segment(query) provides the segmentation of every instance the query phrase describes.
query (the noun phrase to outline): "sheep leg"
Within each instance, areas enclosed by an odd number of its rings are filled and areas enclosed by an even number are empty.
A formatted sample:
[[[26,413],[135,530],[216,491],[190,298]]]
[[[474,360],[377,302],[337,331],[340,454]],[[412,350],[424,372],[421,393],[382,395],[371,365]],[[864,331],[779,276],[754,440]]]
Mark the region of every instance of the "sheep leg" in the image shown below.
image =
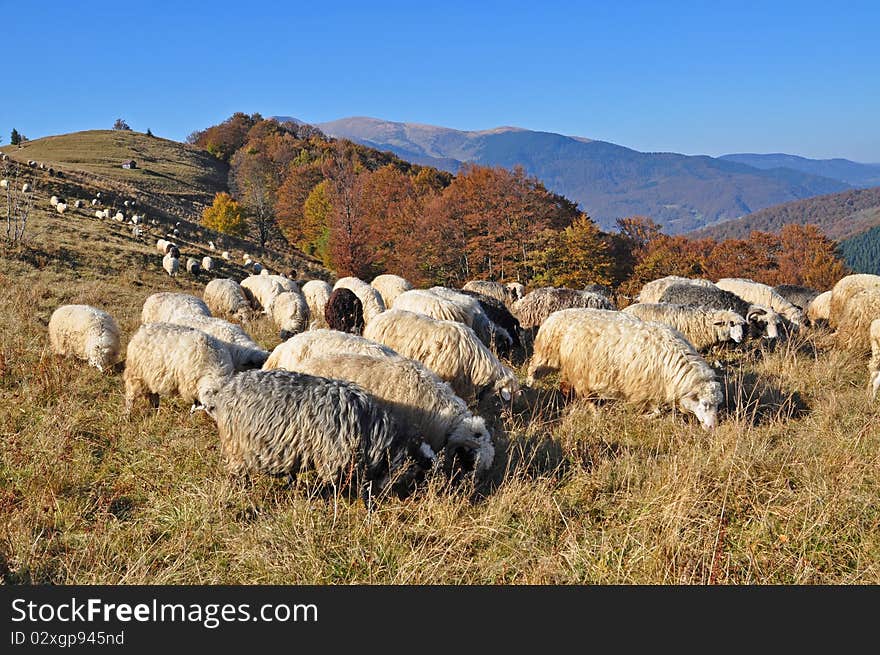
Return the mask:
[[[159,394],[155,393],[148,393],[147,396],[150,405],[153,410],[158,410],[159,406]]]

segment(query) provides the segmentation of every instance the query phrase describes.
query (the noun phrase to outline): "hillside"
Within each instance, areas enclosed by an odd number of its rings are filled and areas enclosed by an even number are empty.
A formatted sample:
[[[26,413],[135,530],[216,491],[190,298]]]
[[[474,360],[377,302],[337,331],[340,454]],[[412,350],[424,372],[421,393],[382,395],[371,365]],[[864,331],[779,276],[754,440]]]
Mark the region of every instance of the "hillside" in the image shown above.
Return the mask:
[[[228,167],[205,151],[186,144],[133,131],[115,130],[90,130],[26,141],[21,147],[7,145],[0,149],[16,161],[24,163],[33,160],[63,172],[68,178],[83,185],[115,191],[137,199],[168,216],[176,215],[196,220],[205,206],[210,204],[217,192],[226,190]],[[138,166],[134,169],[122,169],[121,162],[133,158]]]
[[[864,164],[840,158],[819,160],[781,153],[765,154],[741,153],[720,156],[720,159],[737,162],[761,169],[786,168],[842,181],[856,187],[870,187],[880,185],[880,164]]]
[[[880,275],[880,223],[878,226],[842,241],[839,246],[840,252],[849,267],[856,272]]]
[[[411,161],[454,170],[464,162],[511,167],[521,164],[527,172],[538,177],[552,190],[574,200],[606,229],[612,228],[617,218],[635,215],[646,215],[663,224],[667,233],[681,233],[719,222],[737,218],[758,209],[797,199],[844,190],[850,186],[846,183],[789,169],[763,170],[735,162],[701,156],[688,156],[672,153],[644,153],[606,142],[509,127],[469,132],[434,126],[392,122],[370,118],[354,117],[316,125],[325,133],[388,150]]]
[[[880,224],[880,186],[868,189],[856,189],[783,204],[767,208],[736,220],[692,232],[689,236],[714,238],[720,240],[730,238],[746,238],[752,230],[776,232],[785,224],[790,223],[804,224],[815,223],[832,239],[842,240],[860,233]]]

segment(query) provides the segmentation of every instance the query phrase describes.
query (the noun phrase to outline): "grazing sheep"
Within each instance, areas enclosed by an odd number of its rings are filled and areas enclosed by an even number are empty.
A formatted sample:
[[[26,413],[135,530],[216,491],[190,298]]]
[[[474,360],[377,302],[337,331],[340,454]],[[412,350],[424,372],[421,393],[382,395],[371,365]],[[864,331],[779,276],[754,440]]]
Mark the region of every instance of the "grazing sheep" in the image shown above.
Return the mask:
[[[395,299],[401,294],[413,288],[412,284],[404,278],[396,275],[388,274],[382,274],[373,279],[370,284],[380,295],[386,309],[391,308]]]
[[[154,408],[158,406],[159,396],[179,394],[186,402],[194,402],[199,399],[199,390],[233,374],[234,369],[229,350],[220,340],[198,329],[169,323],[156,322],[141,325],[132,337],[128,345],[124,375],[126,413],[131,414],[136,399],[146,397]]]
[[[536,330],[551,313],[563,309],[574,308],[615,309],[610,302],[604,295],[564,288],[544,287],[530,292],[512,305],[511,312],[518,319],[523,330]]]
[[[123,213],[121,212],[117,212],[114,217],[114,219],[118,222],[123,222],[125,218]]]
[[[136,238],[139,238],[143,233],[142,227],[136,225],[132,227],[132,236]]]
[[[51,206],[56,207],[60,201],[58,197],[54,195],[52,195],[49,201]]]
[[[464,290],[460,292],[477,300],[482,310],[493,324],[502,330],[510,339],[509,347],[504,339],[495,339],[495,344],[499,351],[503,355],[510,350],[510,347],[520,347],[522,344],[520,336],[521,328],[519,322],[508,309],[504,302],[494,297],[488,296],[475,291]]]
[[[172,243],[168,243],[166,250],[166,254],[170,255],[171,257],[179,259],[180,257],[180,252],[179,247]]]
[[[439,320],[423,315],[395,308],[381,314],[364,328],[364,337],[387,345],[403,356],[419,361],[433,371],[442,379],[450,383],[455,392],[465,398],[480,397],[485,392],[491,390],[498,393],[504,401],[509,401],[519,390],[519,384],[513,371],[502,363],[477,337],[472,328],[459,322]]]
[[[715,310],[699,307],[661,303],[654,304],[646,303],[637,303],[624,308],[623,312],[637,317],[644,321],[655,321],[676,329],[684,335],[697,351],[704,350],[717,344],[729,341],[740,343],[744,337],[745,319],[737,313],[727,310]]]
[[[509,306],[518,299],[515,291],[498,282],[486,280],[470,280],[462,288],[462,290],[475,292],[487,296],[494,298]]]
[[[803,312],[769,286],[749,279],[737,278],[722,278],[715,283],[718,288],[734,293],[751,304],[769,307],[795,325],[800,326],[803,322]]]
[[[202,258],[201,265],[203,270],[207,272],[211,272],[215,269],[215,265],[213,260],[210,256],[206,256]]]
[[[454,303],[464,310],[466,315],[465,324],[470,326],[484,344],[490,345],[494,342],[499,331],[485,313],[480,304],[475,298],[456,290],[440,286],[433,286],[428,291]],[[506,345],[510,346],[510,336],[505,333]]]
[[[449,299],[444,298],[428,290],[420,289],[414,289],[400,294],[395,301],[398,309],[421,314],[440,320],[456,321],[469,326],[469,317],[465,309]]]
[[[715,286],[711,281],[699,278],[690,278],[673,275],[669,275],[649,282],[644,285],[637,297],[638,303],[654,303],[663,302],[661,298],[665,290],[672,285],[692,285],[706,287],[711,287]]]
[[[193,275],[199,275],[201,272],[201,263],[196,258],[188,257],[186,266],[187,272]]]
[[[200,330],[220,340],[229,351],[235,371],[261,367],[268,357],[269,353],[263,349],[239,326],[219,318],[197,314],[174,314],[167,322]]]
[[[215,246],[214,242],[209,240],[208,242],[208,246],[211,251],[215,250]]]
[[[880,287],[880,276],[871,274],[852,274],[844,277],[836,283],[832,289],[832,293],[829,305],[829,325],[835,329],[838,325],[839,318],[843,313],[845,307],[852,296],[863,290],[873,288]]]
[[[7,179],[3,179],[1,180],[0,181],[0,188],[7,189],[9,188],[9,182]]]
[[[156,245],[157,250],[162,254],[167,254],[167,247],[171,243],[166,240],[161,238],[157,240]]]
[[[294,371],[300,370],[301,363],[310,358],[339,354],[360,354],[372,357],[397,358],[401,357],[394,350],[385,345],[354,334],[328,329],[317,329],[295,335],[276,346],[263,366],[264,369],[282,368]]]
[[[240,282],[242,290],[254,309],[268,314],[268,309],[273,298],[281,293],[285,290],[278,281],[269,276],[251,275]]]
[[[131,217],[131,223],[135,225],[137,225],[141,223],[143,218],[139,215],[136,214]]]
[[[495,451],[490,434],[483,419],[472,414],[463,400],[454,394],[450,386],[418,361],[402,358],[373,357],[363,354],[341,353],[310,358],[299,363],[298,372],[344,380],[359,385],[385,406],[411,441],[427,443],[435,453],[446,452],[450,460],[461,450],[479,477],[485,474],[493,463]]]
[[[872,356],[868,366],[869,372],[869,382],[871,386],[872,394],[872,398],[876,398],[880,387],[880,317],[872,321],[869,331]]]
[[[127,200],[126,199],[123,203],[123,204],[125,207],[129,207],[129,201]]]
[[[338,280],[334,286],[334,290],[342,288],[346,288],[355,293],[361,303],[363,311],[364,323],[367,324],[374,318],[386,309],[382,297],[377,290],[362,280],[354,277],[345,277]]]
[[[231,258],[229,251],[223,251],[221,254],[222,259],[229,261]]]
[[[103,211],[98,210],[98,211],[95,212],[95,218],[99,219],[103,219],[104,217]]]
[[[866,352],[870,350],[870,327],[873,320],[880,317],[880,286],[864,288],[849,297],[847,302],[836,316],[836,328],[835,337],[838,347],[857,351]]]
[[[300,287],[294,280],[282,275],[275,275],[267,273],[261,275],[267,276],[280,286],[283,291],[301,293]]]
[[[269,270],[265,268],[262,268],[259,270],[259,274],[264,276],[268,276],[270,275],[270,271]]]
[[[349,382],[282,370],[243,372],[205,387],[199,397],[201,407],[215,420],[228,470],[235,475],[257,472],[273,475],[296,475],[299,471],[316,470],[323,483],[344,487],[353,484],[369,510],[372,496],[381,494],[386,488],[401,490],[399,484],[408,482],[432,463],[434,454],[423,444],[410,441],[403,437],[389,412],[360,387]]]
[[[48,326],[49,338],[52,350],[55,354],[74,357],[85,360],[92,366],[103,372],[117,361],[120,350],[120,330],[114,318],[105,311],[86,305],[64,305],[57,308],[51,315]]]
[[[94,206],[98,205],[99,201],[97,198],[95,198],[91,200],[91,205]]]
[[[83,201],[80,199],[78,199],[74,201],[74,208],[79,209],[83,207],[84,205]]]
[[[329,328],[343,332],[355,334],[362,334],[364,327],[363,307],[360,300],[354,292],[346,288],[339,288],[332,291],[326,304],[324,312],[325,322]]]
[[[22,187],[22,191],[23,193],[27,193],[31,192],[31,186],[29,183],[25,183]]]
[[[717,409],[723,399],[720,383],[715,373],[678,331],[659,323],[642,321],[621,312],[602,310],[578,309],[552,314],[539,330],[535,342],[535,352],[528,368],[529,381],[558,368],[563,386],[572,388],[578,396],[615,400],[651,406],[655,410],[663,406],[670,406],[695,415],[705,429],[715,428],[717,421]]]
[[[512,282],[505,284],[505,288],[511,292],[514,302],[522,298],[526,295],[526,287],[522,284],[518,282]]]
[[[180,267],[179,258],[172,255],[172,253],[169,253],[164,256],[162,261],[163,269],[172,277],[177,275]]]
[[[310,329],[321,328],[327,327],[327,323],[325,317],[325,309],[332,292],[332,287],[325,281],[316,279],[306,282],[302,287],[302,292],[308,306],[311,320]]]
[[[262,273],[263,269],[263,266],[258,262],[253,262],[253,266],[252,266],[254,274],[258,274]]]
[[[67,210],[68,206],[66,203],[63,203],[59,202],[59,203],[55,205],[56,211],[60,214],[62,214]]]
[[[203,293],[203,298],[211,313],[233,317],[240,321],[246,321],[251,318],[253,310],[241,287],[234,279],[215,279],[208,282]]]
[[[780,317],[771,309],[757,305],[751,305],[734,293],[726,291],[714,286],[707,286],[688,284],[673,284],[666,289],[661,296],[660,302],[664,303],[703,307],[707,309],[724,310],[730,310],[744,317],[748,325],[748,337],[757,338],[764,336],[771,340],[779,336]]]
[[[143,305],[141,317],[142,323],[163,322],[169,322],[176,316],[196,315],[213,316],[204,301],[193,295],[169,292],[158,292],[148,296]]]
[[[802,285],[784,284],[773,288],[775,292],[803,312],[805,312],[810,303],[821,293],[816,290]]]
[[[279,338],[283,341],[309,328],[310,317],[309,308],[303,295],[297,291],[284,291],[273,298],[266,311],[280,331]]]
[[[815,297],[808,305],[805,309],[805,313],[810,323],[814,325],[827,324],[829,320],[830,312],[830,304],[833,291],[829,290],[822,293]]]

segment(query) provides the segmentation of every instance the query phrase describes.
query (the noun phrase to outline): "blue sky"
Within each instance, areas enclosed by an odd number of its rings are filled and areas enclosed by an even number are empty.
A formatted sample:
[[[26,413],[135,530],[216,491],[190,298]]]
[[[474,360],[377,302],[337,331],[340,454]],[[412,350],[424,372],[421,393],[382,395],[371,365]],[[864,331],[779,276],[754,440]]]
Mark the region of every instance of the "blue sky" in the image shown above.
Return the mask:
[[[121,116],[135,129],[182,141],[189,132],[219,122],[235,111],[293,115],[312,123],[356,115],[473,129],[510,125],[606,140],[640,150],[717,155],[732,152],[776,152],[880,162],[880,2],[647,2],[321,3],[163,2],[0,2],[4,17],[3,53],[16,53],[4,66],[4,92],[0,98],[0,137],[7,144],[12,126],[30,138],[84,129],[108,128]]]

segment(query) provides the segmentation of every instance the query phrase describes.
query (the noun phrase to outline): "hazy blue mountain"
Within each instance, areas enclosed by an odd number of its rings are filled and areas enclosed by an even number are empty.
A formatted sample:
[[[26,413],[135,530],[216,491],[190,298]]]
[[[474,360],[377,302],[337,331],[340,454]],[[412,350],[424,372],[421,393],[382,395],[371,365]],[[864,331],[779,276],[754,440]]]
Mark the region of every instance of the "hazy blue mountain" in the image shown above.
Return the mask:
[[[880,164],[866,164],[838,158],[821,160],[805,158],[800,156],[780,153],[766,154],[743,153],[724,155],[719,158],[730,161],[734,161],[764,170],[778,168],[786,168],[810,174],[831,178],[845,182],[854,187],[866,188],[880,185]]]
[[[703,156],[689,156],[673,153],[645,153],[607,142],[510,127],[479,131],[464,131],[429,125],[393,122],[363,117],[352,117],[315,125],[330,136],[345,138],[379,149],[388,150],[405,159],[455,172],[464,162],[511,167],[521,164],[528,173],[537,176],[552,190],[563,194],[576,202],[605,228],[612,227],[616,218],[634,215],[648,215],[662,224],[667,233],[680,233],[743,216],[762,208],[790,201],[849,189],[850,185],[844,182],[791,169],[761,169],[734,161]]]

